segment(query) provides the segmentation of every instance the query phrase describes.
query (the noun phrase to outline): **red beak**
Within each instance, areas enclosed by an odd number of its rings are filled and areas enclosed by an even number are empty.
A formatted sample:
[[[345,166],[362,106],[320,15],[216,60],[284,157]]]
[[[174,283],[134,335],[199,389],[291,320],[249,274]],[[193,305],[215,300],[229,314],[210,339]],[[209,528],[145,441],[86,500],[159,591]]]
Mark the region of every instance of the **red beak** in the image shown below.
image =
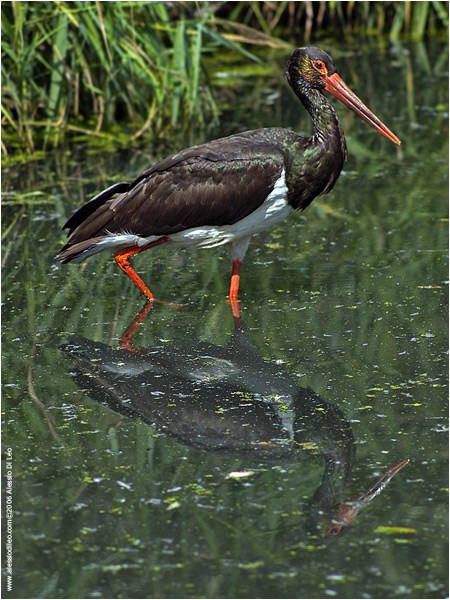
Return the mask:
[[[380,133],[397,145],[401,144],[400,140],[376,117],[352,91],[337,73],[330,76],[322,76],[326,83],[325,90],[329,92],[359,116],[363,120]]]
[[[374,497],[380,493],[391,479],[405,466],[409,463],[409,459],[404,459],[392,467],[385,470],[378,478],[373,481],[367,489],[363,492],[354,496],[346,502],[338,506],[338,511],[333,520],[333,525],[327,530],[327,536],[336,537],[340,535],[343,529],[351,524],[359,513]]]

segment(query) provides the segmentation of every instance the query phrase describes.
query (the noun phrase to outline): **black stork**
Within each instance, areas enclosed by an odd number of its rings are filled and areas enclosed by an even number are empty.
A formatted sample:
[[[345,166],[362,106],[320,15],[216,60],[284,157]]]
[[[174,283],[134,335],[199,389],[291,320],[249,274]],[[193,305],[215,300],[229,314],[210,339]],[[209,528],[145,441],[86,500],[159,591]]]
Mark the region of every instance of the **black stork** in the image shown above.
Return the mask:
[[[314,198],[331,190],[340,174],[347,155],[344,133],[334,109],[324,96],[323,90],[328,91],[367,123],[395,144],[401,141],[372,113],[341,79],[331,58],[318,47],[297,48],[286,62],[286,77],[291,87],[310,115],[314,125],[314,134],[307,138],[285,128],[264,128],[236,134],[183,150],[154,165],[130,183],[117,183],[97,195],[73,214],[63,227],[69,229],[69,238],[57,257],[63,263],[80,262],[92,255],[105,250],[112,251],[118,265],[149,300],[154,300],[154,295],[130,265],[130,258],[143,251],[160,245],[169,248],[209,248],[226,244],[233,262],[229,300],[238,300],[239,270],[251,237],[284,220],[291,211],[305,209]]]

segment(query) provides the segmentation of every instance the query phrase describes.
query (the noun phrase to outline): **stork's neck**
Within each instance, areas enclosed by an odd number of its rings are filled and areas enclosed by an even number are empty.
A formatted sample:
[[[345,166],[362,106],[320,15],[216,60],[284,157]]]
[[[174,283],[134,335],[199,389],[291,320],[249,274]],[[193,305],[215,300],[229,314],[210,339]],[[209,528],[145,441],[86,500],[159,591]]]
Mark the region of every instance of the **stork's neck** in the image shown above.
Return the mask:
[[[314,144],[341,153],[344,162],[347,155],[345,138],[344,133],[333,106],[328,101],[320,90],[312,88],[301,79],[291,82],[292,88],[305,107],[312,119],[314,128],[314,134],[311,139]]]
[[[289,192],[287,201],[296,209],[305,209],[315,197],[330,191],[342,170],[347,154],[344,134],[333,106],[327,100],[320,90],[313,88],[299,76],[297,69],[291,69],[288,61],[286,73],[287,79],[293,90],[310,115],[314,126],[314,135],[309,138],[298,136],[298,142],[290,145],[291,169],[287,168],[286,178]]]

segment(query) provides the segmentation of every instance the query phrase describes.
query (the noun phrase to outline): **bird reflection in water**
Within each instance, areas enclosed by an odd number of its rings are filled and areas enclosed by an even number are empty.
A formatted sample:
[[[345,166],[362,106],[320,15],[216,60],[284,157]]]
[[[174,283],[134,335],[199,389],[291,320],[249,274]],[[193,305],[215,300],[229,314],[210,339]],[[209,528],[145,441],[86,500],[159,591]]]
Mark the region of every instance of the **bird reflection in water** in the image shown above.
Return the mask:
[[[300,387],[295,379],[281,370],[279,365],[261,358],[244,330],[238,304],[232,302],[235,330],[225,348],[202,341],[161,343],[147,349],[136,348],[133,344],[133,336],[153,306],[150,301],[141,311],[124,333],[117,348],[82,338],[73,338],[61,348],[75,360],[76,368],[72,373],[76,384],[92,398],[122,415],[136,417],[149,424],[156,425],[161,431],[189,447],[223,456],[241,459],[243,463],[292,463],[321,457],[325,464],[321,484],[303,507],[303,525],[309,534],[333,540],[342,535],[360,512],[409,461],[405,459],[387,469],[362,492],[338,504],[348,486],[355,459],[355,442],[349,422],[337,407],[327,402],[309,388]]]

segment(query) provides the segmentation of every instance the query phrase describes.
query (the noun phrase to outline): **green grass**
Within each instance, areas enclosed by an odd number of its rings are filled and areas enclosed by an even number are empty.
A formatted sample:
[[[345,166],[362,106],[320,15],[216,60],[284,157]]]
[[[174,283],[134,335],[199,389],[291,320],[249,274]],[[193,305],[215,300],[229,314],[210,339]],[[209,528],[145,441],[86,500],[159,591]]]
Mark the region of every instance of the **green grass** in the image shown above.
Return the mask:
[[[189,19],[187,8],[171,9],[164,3],[118,2],[59,2],[38,4],[23,2],[6,2],[2,7],[3,58],[2,62],[4,151],[11,152],[15,146],[32,152],[38,148],[59,144],[67,131],[116,141],[134,139],[148,131],[154,136],[164,135],[168,130],[186,126],[194,120],[199,123],[216,118],[218,111],[204,65],[204,55],[218,50],[241,50],[251,62],[259,60],[218,31],[213,25],[214,15],[204,2],[204,15]],[[122,132],[123,124],[128,131]]]
[[[166,3],[162,2],[7,2],[2,2],[2,154],[30,153],[61,144],[69,133],[77,139],[88,139],[106,144],[124,145],[145,135],[157,139],[168,134],[216,121],[219,111],[211,76],[232,51],[241,53],[254,66],[261,62],[255,53],[259,46],[286,48],[325,37],[360,36],[364,33],[421,39],[426,35],[448,30],[448,4],[443,2],[197,2]]]

